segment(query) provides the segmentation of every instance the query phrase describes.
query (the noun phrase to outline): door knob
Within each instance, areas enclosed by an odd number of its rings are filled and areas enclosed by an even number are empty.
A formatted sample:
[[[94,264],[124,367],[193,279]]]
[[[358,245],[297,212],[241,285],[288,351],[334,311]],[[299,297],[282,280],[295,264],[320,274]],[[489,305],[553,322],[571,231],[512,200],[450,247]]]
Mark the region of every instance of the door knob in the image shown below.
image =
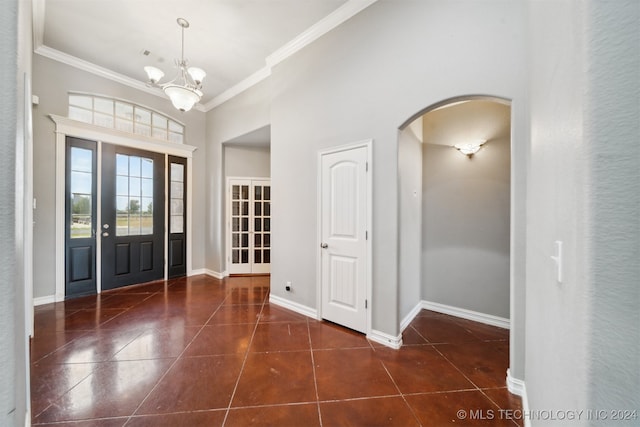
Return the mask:
[[[325,249],[328,248],[328,244],[326,243],[322,243],[321,246],[321,248]]]

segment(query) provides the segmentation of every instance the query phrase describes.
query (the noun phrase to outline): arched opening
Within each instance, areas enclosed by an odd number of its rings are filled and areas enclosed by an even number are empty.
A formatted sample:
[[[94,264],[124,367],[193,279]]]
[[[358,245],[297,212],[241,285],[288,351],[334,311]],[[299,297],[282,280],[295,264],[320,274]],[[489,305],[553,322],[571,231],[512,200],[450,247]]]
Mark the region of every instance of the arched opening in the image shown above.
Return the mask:
[[[437,311],[507,329],[510,325],[511,211],[511,102],[504,98],[474,95],[450,98],[431,105],[412,116],[400,128],[398,144],[399,220],[399,312],[403,331],[422,309]],[[453,146],[469,144],[481,145],[476,154],[466,154]]]

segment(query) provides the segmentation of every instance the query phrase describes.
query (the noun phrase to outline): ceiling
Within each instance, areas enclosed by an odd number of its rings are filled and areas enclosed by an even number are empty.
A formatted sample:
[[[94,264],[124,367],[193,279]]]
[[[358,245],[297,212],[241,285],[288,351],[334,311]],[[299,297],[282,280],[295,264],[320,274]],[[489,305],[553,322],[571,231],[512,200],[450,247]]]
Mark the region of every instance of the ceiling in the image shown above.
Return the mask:
[[[204,95],[199,109],[205,111],[269,75],[271,66],[338,25],[376,0],[34,0],[34,44],[37,53],[138,88],[163,96],[160,90],[146,87],[145,65],[153,65],[165,71],[165,81],[175,76],[174,59],[180,57],[181,41],[181,29],[175,20],[180,17],[189,21],[190,27],[185,30],[185,57],[191,65],[204,69],[207,73],[204,83]]]

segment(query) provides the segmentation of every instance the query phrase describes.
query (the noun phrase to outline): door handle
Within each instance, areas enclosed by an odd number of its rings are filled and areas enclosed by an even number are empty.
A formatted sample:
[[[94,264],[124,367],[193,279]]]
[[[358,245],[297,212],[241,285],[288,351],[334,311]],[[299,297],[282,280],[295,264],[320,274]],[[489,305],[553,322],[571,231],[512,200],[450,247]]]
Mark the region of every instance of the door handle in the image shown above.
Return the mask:
[[[322,243],[321,246],[321,248],[325,249],[328,248],[328,244],[326,243]]]
[[[107,232],[103,232],[102,235],[104,237],[108,237],[109,235],[109,233]]]

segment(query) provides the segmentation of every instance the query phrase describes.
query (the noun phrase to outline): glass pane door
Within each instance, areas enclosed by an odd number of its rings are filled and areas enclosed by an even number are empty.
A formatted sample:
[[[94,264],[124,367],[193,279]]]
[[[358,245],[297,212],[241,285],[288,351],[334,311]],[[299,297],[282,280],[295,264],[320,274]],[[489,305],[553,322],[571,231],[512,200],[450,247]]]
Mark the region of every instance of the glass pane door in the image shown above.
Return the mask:
[[[229,225],[228,238],[228,274],[270,273],[270,212],[271,208],[270,185],[269,180],[233,179],[229,181],[228,206],[228,221]]]

